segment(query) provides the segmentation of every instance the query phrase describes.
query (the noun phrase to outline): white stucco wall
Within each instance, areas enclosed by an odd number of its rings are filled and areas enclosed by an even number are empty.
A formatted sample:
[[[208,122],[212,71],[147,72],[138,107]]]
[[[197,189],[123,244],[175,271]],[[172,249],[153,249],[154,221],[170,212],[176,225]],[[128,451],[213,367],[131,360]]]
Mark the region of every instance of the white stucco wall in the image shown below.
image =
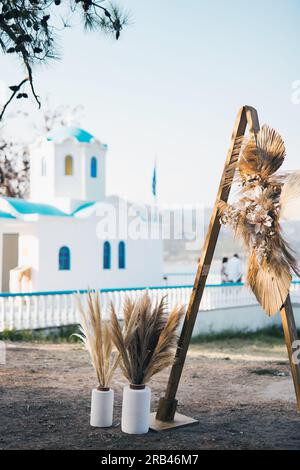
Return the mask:
[[[53,143],[41,139],[30,147],[30,198],[33,200],[43,202],[48,202],[54,198],[55,194],[55,147]],[[42,161],[44,158],[46,162],[46,174],[42,176]]]
[[[32,266],[32,273],[33,279],[36,279],[38,271],[38,253],[37,249],[38,245],[37,230],[36,224],[30,223],[15,219],[8,219],[0,218],[0,290],[2,285],[2,275],[3,253],[3,234],[8,234],[10,233],[19,235],[19,240],[18,247],[19,257],[18,266],[24,265],[28,265]]]
[[[209,311],[199,311],[193,332],[193,337],[203,334],[216,333],[220,333],[226,331],[236,332],[241,331],[255,331],[261,329],[270,327],[274,325],[279,326],[281,325],[280,312],[270,318],[259,305],[254,305],[252,306],[243,306],[228,308],[217,309]],[[294,304],[294,313],[297,326],[300,326],[300,308],[299,304]]]
[[[118,269],[118,246],[119,240],[110,240],[111,246],[111,270],[103,269],[103,240],[99,240],[96,234],[97,217],[83,219],[52,217],[45,217],[34,223],[36,227],[36,234],[39,252],[38,261],[34,266],[34,275],[33,291],[56,290],[66,290],[94,288],[142,287],[162,284],[163,262],[161,241],[141,240],[124,240],[126,244],[126,269]],[[71,271],[59,271],[58,266],[58,257],[59,249],[63,246],[69,246],[71,253]],[[22,237],[23,242],[22,248],[27,239],[29,249],[33,249],[32,258],[35,261],[35,252],[36,246],[29,237]]]
[[[85,201],[89,200],[93,201],[98,200],[102,200],[105,196],[105,163],[106,147],[97,141],[90,143],[80,143],[74,138],[69,137],[62,142],[49,142],[40,140],[30,148],[30,198],[35,201],[51,203],[57,198],[70,198]],[[69,155],[73,157],[73,175],[65,175],[65,157]],[[91,177],[90,166],[92,157],[96,157],[97,161],[97,177]],[[46,161],[46,175],[42,175],[42,161],[43,157]]]
[[[84,163],[83,161],[85,177],[83,181],[82,199],[86,200],[95,201],[99,201],[104,199],[106,191],[106,148],[97,142],[94,142],[89,144],[85,144],[84,153],[85,151]],[[90,170],[91,158],[96,156],[97,162],[97,177],[91,177]]]
[[[24,267],[26,266],[31,267],[31,290],[34,291],[36,286],[38,282],[39,270],[39,240],[37,231],[37,227],[33,224],[27,224],[26,230],[22,231],[24,232],[19,235],[19,258],[18,267]],[[32,233],[23,233],[26,231]]]
[[[114,288],[162,285],[163,261],[163,248],[161,240],[131,240],[122,239],[126,244],[126,269],[118,269],[118,247],[120,235],[108,236],[108,240],[111,244],[111,269],[103,270],[103,244],[106,239],[98,239],[96,229],[100,216],[96,216],[96,208],[92,208],[73,217],[61,217],[18,214],[5,198],[0,199],[0,208],[17,216],[18,220],[8,222],[12,233],[19,233],[19,266],[32,266],[32,291],[67,290],[94,288]],[[107,146],[95,139],[88,143],[79,142],[75,137],[67,137],[60,141],[53,142],[41,138],[30,147],[30,199],[35,202],[51,204],[66,212],[70,213],[86,202],[105,201],[105,165]],[[59,248],[67,245],[71,251],[71,271],[59,271],[58,258]],[[65,175],[65,159],[69,154],[73,159],[73,175]],[[97,158],[97,177],[91,177],[91,157]],[[118,207],[113,216],[113,221],[117,219],[120,212]],[[43,158],[45,162],[46,172],[43,176],[42,167]]]

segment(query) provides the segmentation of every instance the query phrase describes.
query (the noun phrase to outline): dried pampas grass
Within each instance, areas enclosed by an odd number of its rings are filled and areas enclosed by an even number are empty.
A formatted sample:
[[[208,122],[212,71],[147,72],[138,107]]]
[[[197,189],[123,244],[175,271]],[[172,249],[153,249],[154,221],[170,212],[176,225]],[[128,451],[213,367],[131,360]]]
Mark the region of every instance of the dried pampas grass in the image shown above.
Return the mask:
[[[79,295],[76,295],[77,304],[81,319],[80,328],[80,333],[75,335],[80,338],[89,353],[92,363],[96,373],[99,384],[99,388],[104,388],[108,387],[112,378],[114,372],[118,364],[118,359],[113,352],[113,345],[111,327],[110,322],[103,320],[101,309],[99,292],[93,292],[89,291],[86,296],[87,304],[86,310],[83,306]]]
[[[177,343],[177,330],[184,312],[183,307],[175,307],[168,316],[167,311],[166,299],[165,297],[155,304],[153,304],[147,291],[144,295],[134,302],[128,299],[126,301],[123,309],[124,323],[124,328],[122,332],[113,304],[111,307],[111,314],[112,336],[113,341],[120,354],[121,359],[120,366],[125,377],[132,384],[139,385],[147,383],[151,377],[159,372],[172,363],[174,355],[174,349]]]

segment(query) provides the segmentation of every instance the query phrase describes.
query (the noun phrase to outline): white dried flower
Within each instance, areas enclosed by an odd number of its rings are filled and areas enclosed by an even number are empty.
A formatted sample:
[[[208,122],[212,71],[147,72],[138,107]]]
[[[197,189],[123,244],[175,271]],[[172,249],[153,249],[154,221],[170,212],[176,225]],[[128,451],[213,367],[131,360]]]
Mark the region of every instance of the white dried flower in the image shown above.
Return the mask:
[[[262,206],[258,205],[255,208],[247,214],[246,218],[249,224],[254,225],[254,230],[256,234],[260,233],[264,233],[267,229],[271,227],[273,223],[273,219],[268,215],[268,211],[263,208]]]

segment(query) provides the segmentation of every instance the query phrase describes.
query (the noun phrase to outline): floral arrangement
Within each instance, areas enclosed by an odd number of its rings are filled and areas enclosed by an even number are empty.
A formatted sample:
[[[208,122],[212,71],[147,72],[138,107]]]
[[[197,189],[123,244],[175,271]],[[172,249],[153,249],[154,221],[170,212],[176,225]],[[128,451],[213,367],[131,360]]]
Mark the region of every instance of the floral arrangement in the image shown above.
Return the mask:
[[[288,295],[293,272],[299,275],[295,254],[282,235],[280,220],[284,218],[290,218],[296,213],[300,214],[299,208],[300,194],[300,172],[296,172],[289,175],[282,175],[277,173],[285,158],[285,145],[280,135],[274,130],[265,125],[257,135],[249,137],[242,142],[240,160],[230,167],[225,177],[224,186],[233,180],[239,184],[238,202],[231,204],[220,201],[219,208],[220,222],[233,228],[237,236],[242,238],[249,254],[247,274],[247,282],[258,300],[268,315],[274,315],[284,303]]]

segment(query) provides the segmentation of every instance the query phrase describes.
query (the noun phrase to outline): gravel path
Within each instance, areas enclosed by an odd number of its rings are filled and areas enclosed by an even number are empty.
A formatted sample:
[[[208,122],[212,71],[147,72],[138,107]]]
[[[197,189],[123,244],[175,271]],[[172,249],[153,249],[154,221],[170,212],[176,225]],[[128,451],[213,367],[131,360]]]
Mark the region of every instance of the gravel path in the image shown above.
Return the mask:
[[[143,436],[128,436],[120,431],[121,396],[124,380],[118,372],[113,383],[116,395],[114,427],[106,430],[94,429],[89,426],[90,391],[95,384],[94,375],[86,353],[81,346],[72,344],[7,343],[7,364],[0,366],[0,449],[189,449],[300,449],[300,416],[296,410],[293,388],[284,347],[256,346],[249,344],[239,345],[230,341],[224,344],[218,343],[191,347],[178,395],[180,412],[198,419],[198,425],[162,433],[151,432]],[[166,385],[167,370],[151,382],[153,411]]]

